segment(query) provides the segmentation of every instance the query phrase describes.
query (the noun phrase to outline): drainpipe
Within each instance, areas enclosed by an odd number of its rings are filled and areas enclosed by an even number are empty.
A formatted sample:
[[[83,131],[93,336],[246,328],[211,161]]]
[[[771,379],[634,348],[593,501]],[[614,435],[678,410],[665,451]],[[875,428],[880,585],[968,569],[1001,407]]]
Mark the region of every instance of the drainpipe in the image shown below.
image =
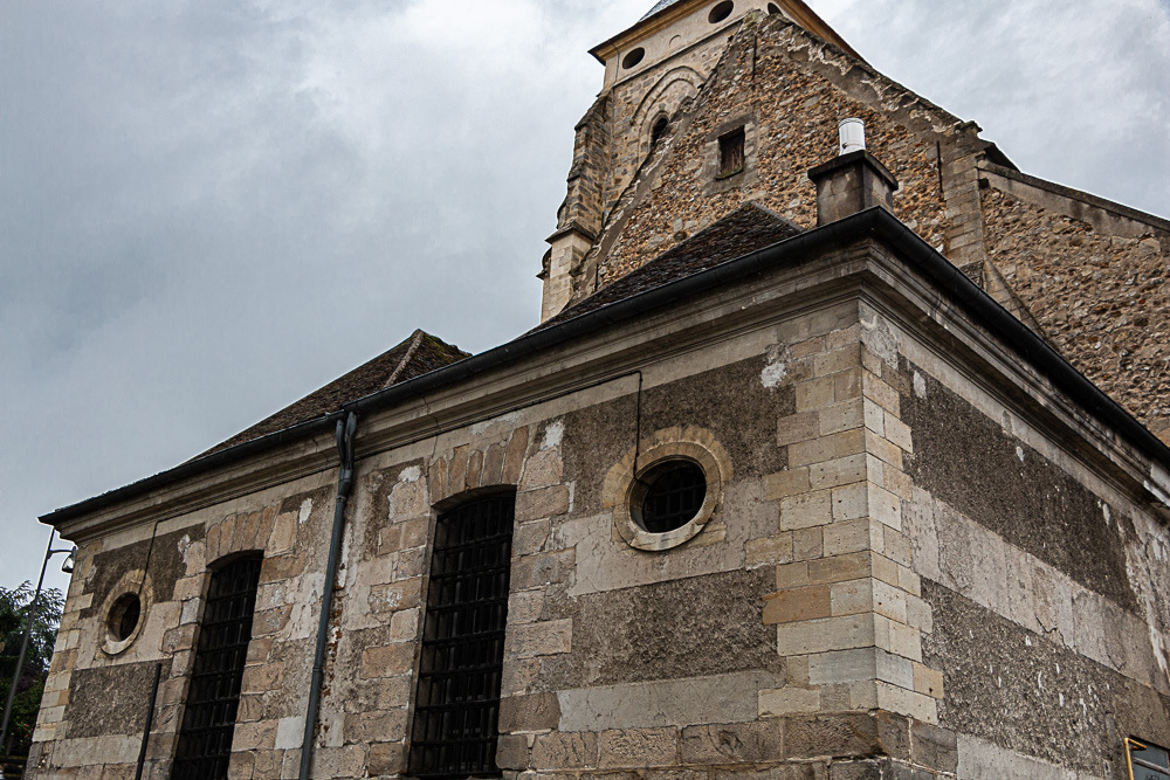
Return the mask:
[[[153,719],[163,664],[159,661],[155,666],[152,688],[146,713],[146,718],[136,767],[135,780],[142,780],[150,735],[153,725]]]
[[[338,420],[336,428],[336,439],[340,462],[333,525],[324,583],[322,605],[319,618],[313,667],[302,742],[299,776],[300,780],[308,780],[313,750],[321,689],[323,681],[324,662],[336,572],[340,555],[344,526],[345,510],[353,482],[354,466],[354,436],[357,424],[357,415],[351,410],[343,420]]]

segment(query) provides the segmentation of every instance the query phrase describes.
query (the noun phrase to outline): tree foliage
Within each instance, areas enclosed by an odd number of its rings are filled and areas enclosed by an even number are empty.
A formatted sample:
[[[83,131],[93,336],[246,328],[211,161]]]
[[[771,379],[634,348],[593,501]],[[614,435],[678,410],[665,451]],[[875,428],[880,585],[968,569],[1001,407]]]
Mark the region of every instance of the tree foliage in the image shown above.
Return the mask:
[[[0,745],[0,752],[23,756],[28,752],[59,623],[63,604],[62,594],[56,589],[43,590],[34,603],[34,587],[27,581],[12,589],[0,588],[0,715],[6,701],[22,643],[26,621],[31,620],[32,627],[9,726],[8,750]]]

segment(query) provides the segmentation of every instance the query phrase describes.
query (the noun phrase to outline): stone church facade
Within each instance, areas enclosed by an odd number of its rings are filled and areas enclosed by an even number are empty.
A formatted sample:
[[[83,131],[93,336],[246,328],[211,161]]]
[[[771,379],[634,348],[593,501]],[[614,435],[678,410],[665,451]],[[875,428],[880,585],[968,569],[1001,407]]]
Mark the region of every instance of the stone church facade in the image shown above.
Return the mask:
[[[191,462],[41,518],[80,547],[28,767],[33,778],[643,777],[648,778],[1170,778],[1164,747],[1170,746],[1170,418],[1168,221],[1025,175],[968,124],[874,71],[800,1],[662,1],[641,21],[592,50],[606,68],[602,92],[578,125],[567,194],[543,266],[543,323],[515,341],[473,357],[423,331]],[[869,148],[838,155],[838,123],[864,119]]]

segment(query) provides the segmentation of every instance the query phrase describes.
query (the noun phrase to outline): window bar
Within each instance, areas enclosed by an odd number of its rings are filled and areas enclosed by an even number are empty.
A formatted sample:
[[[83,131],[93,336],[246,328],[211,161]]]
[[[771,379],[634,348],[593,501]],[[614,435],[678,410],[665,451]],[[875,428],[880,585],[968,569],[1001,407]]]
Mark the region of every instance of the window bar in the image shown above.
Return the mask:
[[[236,560],[212,575],[204,611],[182,725],[171,775],[172,780],[218,780],[227,776],[243,671],[252,625],[261,561],[259,556]]]
[[[475,500],[438,516],[423,637],[409,764],[409,774],[420,777],[498,777],[501,773],[495,763],[503,649],[508,594],[514,498],[511,494]]]

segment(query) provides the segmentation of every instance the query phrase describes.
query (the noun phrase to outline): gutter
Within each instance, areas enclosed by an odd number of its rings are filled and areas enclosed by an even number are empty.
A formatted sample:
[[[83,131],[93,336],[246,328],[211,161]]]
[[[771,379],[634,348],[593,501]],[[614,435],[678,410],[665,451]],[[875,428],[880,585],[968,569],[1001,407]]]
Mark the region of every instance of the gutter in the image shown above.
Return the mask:
[[[1052,384],[1124,437],[1151,459],[1170,466],[1170,448],[1068,363],[1064,358],[889,212],[880,207],[873,207],[692,275],[665,284],[521,336],[508,343],[345,404],[338,411],[194,460],[131,484],[42,516],[40,521],[54,526],[279,446],[323,434],[351,411],[364,414],[382,409],[499,368],[560,345],[708,291],[787,264],[801,263],[820,253],[854,244],[865,238],[875,238],[889,246],[927,278],[953,297],[956,304],[1040,371]]]

